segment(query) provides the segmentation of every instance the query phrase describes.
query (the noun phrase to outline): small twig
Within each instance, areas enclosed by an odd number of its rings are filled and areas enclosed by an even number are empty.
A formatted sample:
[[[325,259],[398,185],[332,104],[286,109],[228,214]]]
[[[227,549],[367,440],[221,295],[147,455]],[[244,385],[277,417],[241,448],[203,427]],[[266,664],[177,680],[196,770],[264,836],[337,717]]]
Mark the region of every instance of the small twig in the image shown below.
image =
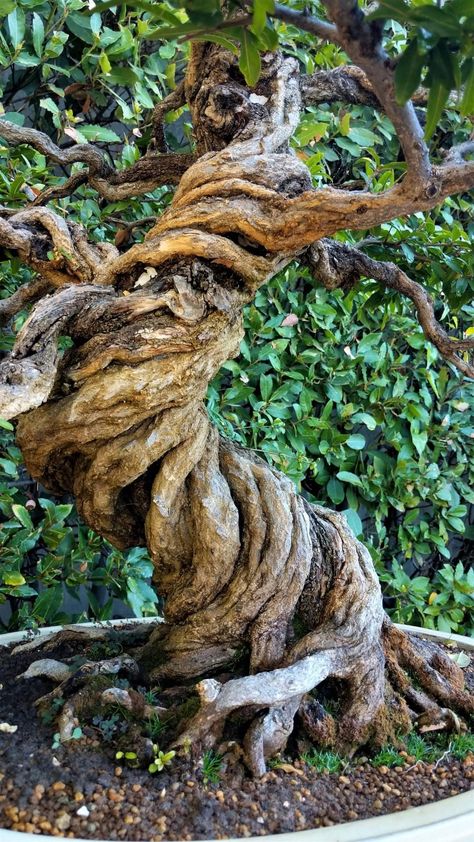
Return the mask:
[[[146,217],[136,220],[132,221],[128,221],[116,216],[111,215],[106,217],[105,216],[106,221],[111,222],[120,226],[130,231],[137,227],[144,225],[153,224],[156,222],[156,216],[150,216]]]
[[[169,151],[166,141],[164,130],[164,118],[167,113],[183,106],[186,102],[184,81],[181,81],[175,89],[155,106],[152,116],[152,142],[150,146],[161,152],[165,153]]]
[[[336,44],[341,44],[340,38],[337,27],[330,23],[321,20],[311,15],[305,11],[300,11],[292,9],[280,4],[275,4],[275,10],[271,13],[271,17],[276,18],[286,23],[293,25],[302,30],[310,33],[324,40],[330,41]]]

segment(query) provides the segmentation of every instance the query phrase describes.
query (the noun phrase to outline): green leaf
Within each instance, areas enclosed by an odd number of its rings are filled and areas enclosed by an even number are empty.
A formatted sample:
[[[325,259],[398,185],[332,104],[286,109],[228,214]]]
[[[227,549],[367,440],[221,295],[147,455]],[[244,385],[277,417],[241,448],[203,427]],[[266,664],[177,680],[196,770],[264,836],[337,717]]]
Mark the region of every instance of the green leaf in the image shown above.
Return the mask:
[[[27,509],[24,506],[17,504],[12,505],[12,510],[15,517],[25,528],[33,530],[34,528],[30,515]]]
[[[410,43],[408,47],[402,55],[396,67],[395,74],[396,100],[402,106],[412,95],[417,89],[420,83],[422,70],[424,63],[424,56],[419,54],[418,47],[418,39],[414,38]]]
[[[41,58],[45,32],[43,22],[41,17],[34,11],[32,19],[32,35],[33,45],[36,55]]]
[[[443,85],[438,79],[435,79],[429,91],[427,113],[425,132],[425,138],[430,139],[434,132],[437,126],[448,98],[450,90]]]
[[[349,508],[341,512],[345,515],[345,516],[350,528],[356,537],[362,536],[363,531],[363,525],[361,520],[358,514],[355,510]]]
[[[7,24],[11,43],[16,49],[23,42],[25,33],[25,15],[22,9],[18,6],[7,16]]]
[[[7,476],[12,477],[18,477],[18,470],[16,464],[10,460],[0,458],[0,468]]]
[[[13,431],[14,430],[14,426],[8,421],[0,417],[0,428],[2,428],[9,431]]]
[[[90,125],[81,125],[79,131],[88,141],[117,142],[121,142],[120,137],[112,130],[106,127],[88,124]]]
[[[353,126],[348,133],[349,140],[361,147],[370,147],[381,142],[379,137],[373,133],[373,132],[366,128]]]
[[[53,620],[62,603],[63,595],[61,586],[58,585],[53,587],[49,587],[41,593],[35,601],[32,612],[35,617],[42,621]]]
[[[262,374],[260,377],[260,392],[263,400],[266,402],[268,401],[272,393],[273,387],[273,381],[272,377],[268,375]]]
[[[237,56],[239,51],[235,43],[225,36],[225,35],[217,33],[205,33],[207,34],[196,36],[192,39],[195,41],[210,42],[215,43],[227,49]]]
[[[18,571],[12,571],[2,574],[3,581],[6,585],[13,586],[17,586],[24,585],[26,581],[23,575]]]
[[[60,110],[57,104],[49,97],[40,99],[39,103],[40,107],[41,107],[53,114],[59,114]]]
[[[346,440],[345,444],[349,447],[354,450],[362,450],[366,445],[366,441],[363,435],[359,434],[353,434]]]
[[[99,64],[102,71],[105,75],[109,74],[112,68],[110,61],[106,53],[102,52],[99,58]]]
[[[362,486],[362,482],[360,478],[352,472],[346,471],[339,471],[336,476],[342,482],[348,483],[352,485]]]
[[[0,18],[6,17],[7,15],[15,9],[16,5],[16,0],[0,0]]]
[[[340,481],[333,476],[329,481],[327,487],[327,491],[330,498],[332,502],[336,505],[340,503],[344,500],[345,494],[344,488]]]
[[[450,90],[458,86],[458,74],[459,60],[450,51],[448,42],[443,38],[430,52],[428,62],[430,70],[430,74],[433,80],[437,80]]]
[[[266,25],[267,19],[267,13],[271,13],[274,12],[275,8],[274,0],[255,0],[254,5],[252,23],[252,28],[256,35],[262,32]]]
[[[418,432],[411,429],[411,437],[414,445],[419,455],[421,455],[425,450],[428,439],[428,433],[425,431]]]
[[[404,0],[383,0],[379,5],[377,9],[368,16],[368,20],[384,18],[395,20],[404,23],[409,18],[410,10]]]
[[[246,29],[242,29],[241,44],[241,51],[239,59],[239,67],[244,77],[246,82],[250,87],[254,87],[260,77],[261,67],[261,60],[255,36]]]

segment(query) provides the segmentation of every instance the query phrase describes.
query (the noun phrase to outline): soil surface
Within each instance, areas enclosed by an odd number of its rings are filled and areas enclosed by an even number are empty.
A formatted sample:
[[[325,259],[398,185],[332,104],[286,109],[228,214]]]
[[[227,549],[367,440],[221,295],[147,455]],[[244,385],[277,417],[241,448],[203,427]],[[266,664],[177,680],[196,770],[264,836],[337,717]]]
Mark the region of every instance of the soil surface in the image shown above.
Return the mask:
[[[48,679],[15,680],[39,654],[32,652],[11,656],[8,649],[0,648],[0,722],[18,726],[14,733],[0,733],[0,828],[69,837],[127,840],[189,840],[253,836],[322,827],[402,810],[459,794],[474,788],[474,754],[456,760],[449,751],[433,762],[417,761],[402,751],[397,767],[373,766],[366,757],[356,758],[335,773],[319,772],[299,758],[297,745],[260,780],[251,780],[229,744],[219,747],[224,756],[215,781],[206,780],[201,753],[193,746],[187,756],[175,757],[169,767],[153,775],[142,769],[133,769],[116,760],[116,741],[104,742],[99,728],[85,724],[83,737],[53,749],[54,722],[41,722],[35,712],[34,701],[54,687]],[[465,670],[467,685],[474,689],[474,667],[472,663]],[[64,656],[64,651],[47,653],[49,658]]]

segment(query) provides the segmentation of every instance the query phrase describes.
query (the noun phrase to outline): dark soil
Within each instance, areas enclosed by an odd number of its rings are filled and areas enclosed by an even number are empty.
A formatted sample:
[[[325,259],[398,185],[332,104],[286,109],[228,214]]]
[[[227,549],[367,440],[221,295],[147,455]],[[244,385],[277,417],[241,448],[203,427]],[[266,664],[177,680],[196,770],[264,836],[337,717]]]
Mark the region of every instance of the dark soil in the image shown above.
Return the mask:
[[[250,779],[229,744],[219,748],[225,754],[215,782],[205,780],[201,755],[191,752],[186,756],[174,758],[171,765],[155,775],[117,763],[115,741],[103,743],[97,728],[84,724],[84,737],[52,750],[54,723],[43,724],[36,715],[33,701],[53,688],[47,679],[15,681],[16,676],[41,655],[33,652],[11,657],[7,648],[0,651],[0,721],[19,726],[15,733],[0,733],[0,828],[71,837],[128,840],[186,840],[250,836],[321,827],[398,811],[446,798],[474,788],[474,754],[457,759],[448,750],[433,762],[418,761],[401,751],[397,767],[373,766],[366,757],[357,758],[334,773],[316,771],[298,756],[298,746],[258,781]],[[468,686],[474,687],[474,668],[472,664],[465,670]],[[60,657],[54,652],[47,657]]]

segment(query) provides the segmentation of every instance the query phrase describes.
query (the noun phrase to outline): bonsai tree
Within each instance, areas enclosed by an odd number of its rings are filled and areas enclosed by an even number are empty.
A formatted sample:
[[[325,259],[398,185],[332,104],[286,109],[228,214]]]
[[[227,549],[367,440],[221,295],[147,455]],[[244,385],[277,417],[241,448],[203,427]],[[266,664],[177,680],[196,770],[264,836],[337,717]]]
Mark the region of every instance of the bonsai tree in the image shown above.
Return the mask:
[[[0,365],[0,416],[17,420],[17,439],[31,475],[53,492],[73,494],[84,521],[119,548],[146,544],[153,562],[156,587],[165,600],[165,617],[140,648],[95,668],[105,673],[141,669],[151,681],[198,682],[199,710],[184,724],[175,742],[219,740],[226,718],[235,711],[253,712],[244,740],[245,761],[254,774],[263,774],[266,760],[284,747],[298,714],[312,740],[351,753],[370,740],[378,745],[411,728],[416,717],[460,728],[460,716],[474,712],[474,700],[463,687],[462,671],[442,652],[399,631],[384,614],[379,583],[368,550],[352,535],[343,515],[309,503],[286,478],[253,453],[222,437],[210,422],[203,403],[208,383],[225,361],[237,354],[242,336],[241,311],[263,284],[290,261],[300,261],[326,289],[349,288],[365,276],[411,299],[427,339],[468,378],[474,375],[468,356],[474,338],[450,337],[435,318],[433,303],[423,288],[393,264],[378,261],[330,236],[343,229],[364,230],[400,216],[431,209],[447,197],[474,187],[474,141],[438,151],[434,163],[427,145],[452,89],[459,84],[463,114],[473,112],[474,71],[469,44],[471,19],[461,0],[451,0],[442,7],[395,5],[399,15],[411,15],[413,37],[403,55],[389,57],[384,49],[384,19],[391,14],[382,4],[367,17],[354,0],[324,0],[327,20],[273,1],[234,4],[184,2],[188,20],[175,26],[163,4],[145,4],[149,14],[165,21],[154,36],[192,38],[189,62],[177,88],[154,108],[150,149],[134,165],[117,172],[103,151],[89,142],[58,147],[47,134],[1,120],[0,135],[11,144],[27,144],[61,166],[83,163],[61,186],[46,189],[20,211],[0,211],[0,245],[38,275],[0,305],[4,322],[29,304],[33,306],[9,357]],[[399,140],[405,168],[399,181],[382,192],[314,186],[307,167],[288,147],[305,105],[331,102],[370,103],[386,113]],[[110,201],[141,195],[160,185],[177,185],[172,202],[140,242],[120,251],[116,244],[89,241],[84,228],[54,211],[54,199],[70,195],[84,182]],[[348,58],[345,66],[300,76],[298,61],[277,51],[275,20],[289,21],[314,36],[315,50],[321,39],[340,46]],[[167,151],[163,128],[166,112],[188,105],[196,148],[192,154]],[[59,692],[70,697],[61,717],[61,734],[67,736],[91,670],[81,670],[61,683]],[[337,720],[308,694],[328,679],[336,680],[344,701]],[[66,335],[71,341],[67,352],[58,351],[58,338]],[[231,669],[235,677],[218,681],[214,676]],[[425,87],[417,90],[426,67]]]

